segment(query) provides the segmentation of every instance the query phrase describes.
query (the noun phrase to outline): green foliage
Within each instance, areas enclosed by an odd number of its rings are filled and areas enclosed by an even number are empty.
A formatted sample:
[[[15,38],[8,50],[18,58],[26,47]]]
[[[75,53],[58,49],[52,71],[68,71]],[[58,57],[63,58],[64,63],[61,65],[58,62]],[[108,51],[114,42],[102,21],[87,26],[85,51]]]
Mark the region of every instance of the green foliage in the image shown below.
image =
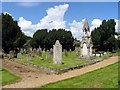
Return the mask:
[[[56,40],[59,40],[62,45],[63,49],[65,49],[70,50],[68,49],[73,49],[73,43],[74,39],[71,32],[70,31],[66,31],[63,29],[57,29],[59,30],[54,29],[48,32],[47,29],[41,29],[43,30],[39,30],[34,33],[33,38],[31,41],[31,43],[30,43],[32,47],[34,47],[38,48],[40,44],[41,48],[45,48],[48,49],[52,48],[55,43]]]
[[[2,47],[4,51],[8,53],[8,52],[10,49],[14,49],[16,47],[22,47],[20,46],[24,45],[25,41],[26,43],[27,36],[24,35],[20,29],[20,27],[18,25],[17,21],[13,20],[12,16],[11,16],[8,14],[3,14],[3,12],[0,16],[2,16]]]
[[[0,70],[0,77],[3,77],[1,78],[0,79],[0,84],[4,84],[2,85],[13,83],[16,81],[21,80],[21,78],[15,75],[4,68],[3,68],[1,69]]]
[[[110,65],[104,68],[100,69],[84,74],[80,76],[75,77],[68,79],[60,81],[46,85],[45,85],[40,88],[118,88],[118,63],[117,63]]]
[[[103,20],[102,25],[99,26],[101,27],[96,28],[92,31],[91,36],[93,43],[94,48],[101,51],[108,51],[106,50],[112,51],[118,49],[118,43],[114,36],[116,34],[115,31],[115,27],[116,23],[115,23],[114,19],[111,19],[107,21],[105,20]]]

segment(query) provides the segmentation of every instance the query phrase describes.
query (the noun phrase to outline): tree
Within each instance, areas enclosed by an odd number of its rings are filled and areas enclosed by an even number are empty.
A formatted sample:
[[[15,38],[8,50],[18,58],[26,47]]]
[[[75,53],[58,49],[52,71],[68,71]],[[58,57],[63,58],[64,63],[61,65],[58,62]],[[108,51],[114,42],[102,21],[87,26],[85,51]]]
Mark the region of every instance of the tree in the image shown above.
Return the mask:
[[[12,16],[11,16],[8,14],[3,14],[3,12],[0,16],[2,16],[2,47],[4,51],[8,53],[9,51],[9,50],[13,49],[17,47],[21,47],[26,41],[26,37],[28,37],[24,35],[20,29],[20,27],[18,25],[17,21],[13,20]]]
[[[63,47],[63,49],[68,49],[66,50],[73,49],[73,43],[74,39],[71,32],[69,31],[64,30],[66,29],[60,29],[56,30],[56,29],[51,30],[48,32],[47,33],[47,29],[41,29],[43,30],[39,30],[34,33],[33,38],[31,41],[31,46],[33,47],[37,47],[35,48],[39,47],[40,44],[41,48],[45,48],[48,49],[53,48],[54,43],[55,45],[56,40],[59,40]]]
[[[111,20],[106,20],[108,21],[104,20],[102,21],[102,25],[100,25],[100,27],[94,29],[91,34],[91,38],[93,42],[93,47],[98,50],[103,51],[108,51],[106,50],[112,51],[116,49],[117,49],[117,41],[114,36],[115,34],[115,27],[116,23],[115,23],[114,19],[109,19]]]

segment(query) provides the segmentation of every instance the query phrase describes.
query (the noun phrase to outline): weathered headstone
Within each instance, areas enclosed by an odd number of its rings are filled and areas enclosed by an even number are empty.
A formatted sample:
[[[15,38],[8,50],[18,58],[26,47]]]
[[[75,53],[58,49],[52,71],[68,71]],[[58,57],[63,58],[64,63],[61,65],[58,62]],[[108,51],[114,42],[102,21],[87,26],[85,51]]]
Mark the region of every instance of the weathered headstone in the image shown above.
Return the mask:
[[[42,55],[42,50],[43,49],[39,48],[37,50],[37,55],[41,57]]]
[[[53,52],[53,49],[51,47],[50,49],[50,53],[52,56]]]
[[[21,59],[22,55],[20,51],[17,55],[17,58],[20,59]]]
[[[45,53],[45,47],[43,50],[43,53]]]
[[[48,50],[47,49],[46,60],[50,60],[50,51]]]
[[[53,44],[53,58],[54,64],[61,64],[62,62],[62,46],[59,41],[58,39],[55,44],[54,46]]]
[[[64,49],[64,52],[65,56],[68,56],[68,53],[66,49]]]
[[[9,53],[9,58],[11,58],[9,59],[14,58],[14,51],[11,50]]]
[[[31,54],[27,54],[27,60],[32,60],[32,58]]]
[[[25,53],[24,52],[23,48],[21,48],[20,51],[21,54]]]
[[[80,48],[79,47],[75,47],[76,56],[79,56],[80,54]]]

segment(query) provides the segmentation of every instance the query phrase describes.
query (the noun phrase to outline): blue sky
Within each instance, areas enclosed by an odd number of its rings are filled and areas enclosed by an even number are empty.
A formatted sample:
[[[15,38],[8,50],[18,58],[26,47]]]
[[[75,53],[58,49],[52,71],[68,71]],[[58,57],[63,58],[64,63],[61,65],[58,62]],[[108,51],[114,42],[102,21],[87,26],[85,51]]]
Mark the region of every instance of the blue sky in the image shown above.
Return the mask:
[[[23,21],[25,22],[20,22],[26,24],[30,27],[27,23],[34,26],[35,25],[41,22],[39,21],[43,19],[45,20],[49,20],[44,18],[47,16],[49,17],[46,18],[50,18],[51,21],[53,18],[50,13],[54,14],[49,10],[49,9],[52,8],[56,11],[54,12],[60,12],[55,10],[64,9],[63,12],[61,10],[61,13],[64,13],[62,17],[60,15],[56,15],[59,17],[57,18],[63,18],[60,20],[61,24],[61,25],[57,27],[63,27],[71,31],[75,37],[79,38],[82,34],[82,30],[81,30],[83,25],[84,19],[87,18],[89,23],[90,28],[92,29],[100,25],[102,20],[107,19],[105,20],[112,19],[118,19],[118,3],[116,2],[39,2],[33,3],[27,2],[29,3],[17,2],[3,2],[2,5],[2,12],[6,12],[10,14],[14,17],[14,19],[18,21],[18,22]],[[37,30],[32,30],[32,28],[26,28],[28,26],[23,27],[22,25],[19,25],[25,34],[29,36],[33,36],[31,35]],[[44,26],[44,27],[49,29],[47,26],[42,23],[41,27]],[[52,22],[52,26],[56,27],[58,26],[53,25],[53,23]],[[48,10],[50,15],[45,11]],[[55,6],[59,6],[60,7],[56,7],[55,9]],[[80,34],[77,33],[80,31]],[[54,13],[55,14],[57,14],[58,13]],[[47,21],[48,25],[50,22],[48,23]],[[62,6],[59,5],[64,5]],[[19,18],[22,17],[21,19]],[[68,6],[65,6],[66,5]]]

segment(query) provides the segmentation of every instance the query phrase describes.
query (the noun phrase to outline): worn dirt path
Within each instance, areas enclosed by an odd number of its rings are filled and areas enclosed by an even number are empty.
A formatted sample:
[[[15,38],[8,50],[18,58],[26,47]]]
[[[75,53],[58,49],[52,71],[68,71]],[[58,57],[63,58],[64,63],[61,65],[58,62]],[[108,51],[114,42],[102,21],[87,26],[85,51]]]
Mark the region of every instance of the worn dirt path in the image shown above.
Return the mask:
[[[4,60],[3,62],[3,66],[7,68],[11,71],[15,73],[19,76],[22,77],[22,80],[13,84],[3,86],[3,88],[32,88],[39,87],[46,84],[53,82],[55,82],[61,80],[67,79],[73,77],[78,76],[91,71],[107,66],[116,62],[118,62],[118,56],[113,56],[115,57],[110,57],[110,58],[105,60],[101,62],[99,62],[95,64],[85,67],[81,69],[77,69],[72,71],[69,71],[69,72],[58,75],[51,74],[49,75],[44,72],[41,70],[31,68],[27,66],[22,65],[8,60]]]

